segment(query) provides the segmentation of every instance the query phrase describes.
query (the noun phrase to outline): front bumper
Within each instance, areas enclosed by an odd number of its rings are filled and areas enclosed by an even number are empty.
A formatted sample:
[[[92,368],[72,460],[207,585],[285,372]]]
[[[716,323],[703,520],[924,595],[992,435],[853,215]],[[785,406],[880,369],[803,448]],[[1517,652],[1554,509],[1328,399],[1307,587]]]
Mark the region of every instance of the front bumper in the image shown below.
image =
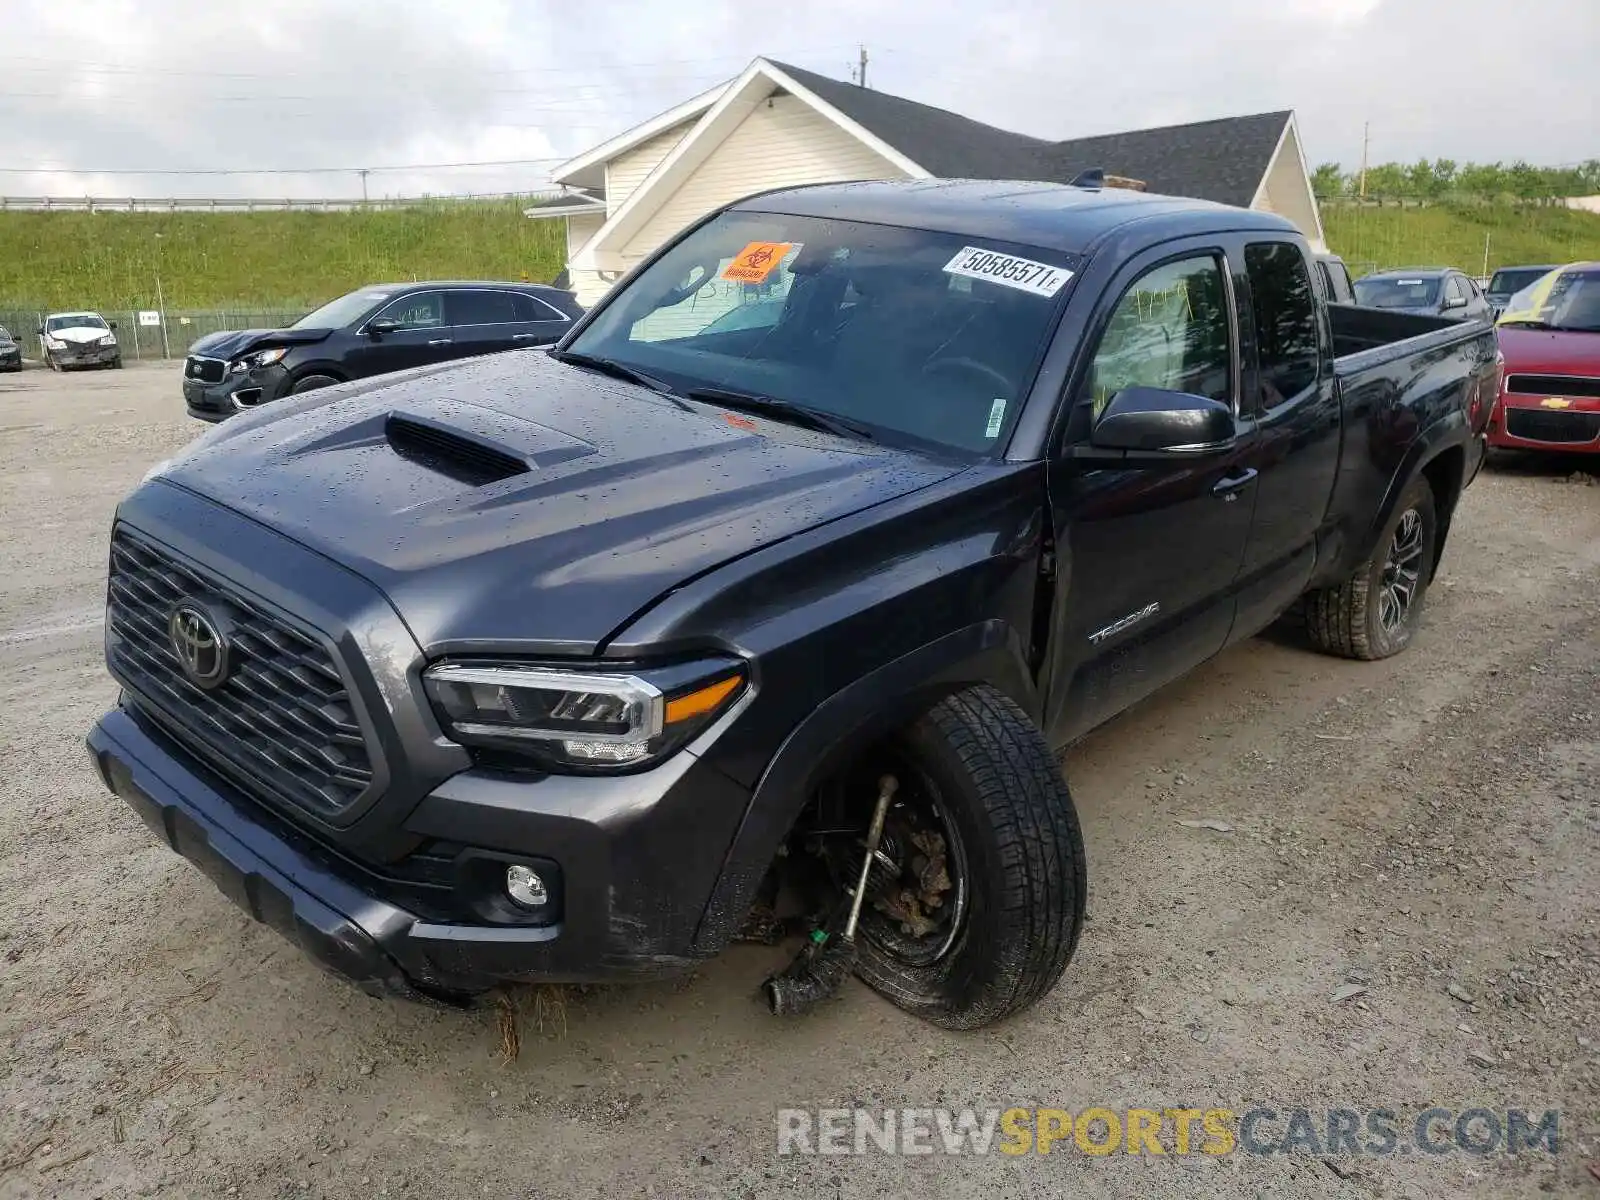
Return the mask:
[[[208,383],[201,379],[184,377],[182,387],[188,415],[208,422],[220,422],[240,411],[278,398],[287,392],[288,372],[280,365],[274,365],[242,373],[226,375],[220,382]]]
[[[20,349],[14,349],[9,351],[0,351],[0,370],[10,371],[15,370],[21,370],[22,362]]]
[[[68,349],[47,351],[48,356],[58,365],[67,368],[83,366],[100,366],[117,361],[120,357],[120,347],[116,345],[106,346],[72,347]]]
[[[559,921],[539,926],[429,919],[406,903],[407,886],[386,877],[399,872],[351,860],[287,822],[229,793],[226,785],[189,760],[184,751],[125,708],[104,715],[88,736],[89,754],[106,787],[126,801],[170,848],[199,867],[237,905],[299,946],[314,961],[371,994],[423,999],[459,999],[508,980],[566,982],[635,979],[681,971],[716,949],[694,946],[695,928],[717,881],[726,841],[697,857],[693,845],[716,833],[692,814],[742,811],[749,793],[686,751],[646,776],[523,779],[467,772],[452,778],[423,801],[406,825],[418,835],[471,839],[495,863],[543,856],[559,866]]]
[[[1600,398],[1567,398],[1562,407],[1552,407],[1546,399],[1506,395],[1496,406],[1488,428],[1488,445],[1496,448],[1565,453],[1600,453]]]

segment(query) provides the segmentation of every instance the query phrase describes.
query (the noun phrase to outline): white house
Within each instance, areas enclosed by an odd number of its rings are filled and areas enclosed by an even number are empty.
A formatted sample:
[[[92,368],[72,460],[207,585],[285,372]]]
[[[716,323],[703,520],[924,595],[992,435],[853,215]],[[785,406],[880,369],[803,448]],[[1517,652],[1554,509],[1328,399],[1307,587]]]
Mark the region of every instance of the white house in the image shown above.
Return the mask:
[[[567,272],[580,301],[591,304],[625,272],[685,226],[713,209],[754,192],[786,186],[867,178],[971,178],[1067,181],[1096,166],[1131,186],[1281,213],[1296,224],[1318,250],[1325,249],[1320,218],[1292,110],[1064,141],[1051,141],[995,128],[944,110],[829,78],[764,58],[756,58],[737,78],[691,99],[561,165],[552,176],[567,192],[561,199],[526,210],[530,218],[566,221]]]

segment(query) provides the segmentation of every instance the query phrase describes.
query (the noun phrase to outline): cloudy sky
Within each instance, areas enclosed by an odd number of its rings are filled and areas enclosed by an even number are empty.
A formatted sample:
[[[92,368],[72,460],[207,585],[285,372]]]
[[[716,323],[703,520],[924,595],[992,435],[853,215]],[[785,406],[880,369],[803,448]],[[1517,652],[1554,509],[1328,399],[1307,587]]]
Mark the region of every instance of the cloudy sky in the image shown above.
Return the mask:
[[[920,0],[686,0],[629,5],[590,0],[167,0],[0,0],[0,193],[15,195],[359,196],[358,167],[369,167],[371,195],[530,190],[561,160],[737,72],[757,53],[844,78],[861,42],[869,49],[868,85],[1038,136],[1065,137],[1287,107],[1298,109],[1310,161],[1359,162],[1363,122],[1371,121],[1372,161],[1442,157],[1561,164],[1600,156],[1600,0],[989,0],[982,4],[930,4]],[[271,170],[253,175],[178,173],[222,169]]]

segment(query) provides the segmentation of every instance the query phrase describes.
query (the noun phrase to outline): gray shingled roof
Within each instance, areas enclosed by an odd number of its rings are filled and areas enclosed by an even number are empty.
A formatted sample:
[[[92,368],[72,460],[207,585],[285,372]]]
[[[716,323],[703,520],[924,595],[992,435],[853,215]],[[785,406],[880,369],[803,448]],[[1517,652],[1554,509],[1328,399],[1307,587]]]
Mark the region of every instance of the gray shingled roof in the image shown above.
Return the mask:
[[[1151,192],[1191,197],[1248,207],[1269,166],[1290,114],[1282,111],[1056,142],[1007,131],[941,109],[849,84],[776,61],[772,64],[834,108],[935,175],[948,178],[1017,179],[1069,182],[1083,170],[1099,166],[1109,174],[1143,180]]]

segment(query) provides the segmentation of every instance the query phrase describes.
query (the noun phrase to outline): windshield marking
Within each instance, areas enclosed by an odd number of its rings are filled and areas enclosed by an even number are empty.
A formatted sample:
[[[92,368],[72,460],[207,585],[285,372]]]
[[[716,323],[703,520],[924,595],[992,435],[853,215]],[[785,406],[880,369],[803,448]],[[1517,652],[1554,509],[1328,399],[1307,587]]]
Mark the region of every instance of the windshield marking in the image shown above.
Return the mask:
[[[997,284],[1048,298],[1053,297],[1071,278],[1073,273],[1069,270],[1028,259],[972,246],[964,246],[942,269],[947,273]]]

